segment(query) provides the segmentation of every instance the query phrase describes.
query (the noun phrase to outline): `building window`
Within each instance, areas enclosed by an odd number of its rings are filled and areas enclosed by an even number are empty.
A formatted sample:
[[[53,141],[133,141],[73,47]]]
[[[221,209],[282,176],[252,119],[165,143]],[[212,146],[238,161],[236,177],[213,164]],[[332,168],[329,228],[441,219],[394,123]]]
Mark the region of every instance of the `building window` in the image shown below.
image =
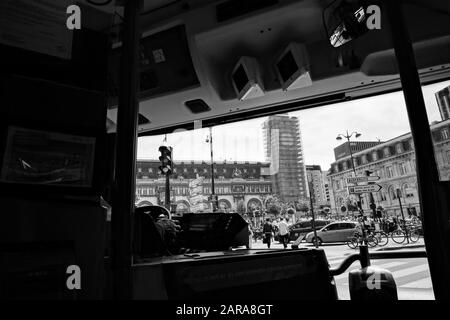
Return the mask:
[[[228,172],[227,171],[224,167],[223,172],[224,173]]]
[[[450,151],[449,149],[446,153],[447,157],[447,163],[450,164]]]
[[[394,177],[394,171],[392,167],[393,166],[389,166],[387,167],[386,168],[386,176],[387,178],[391,178]]]
[[[142,172],[142,168],[139,167],[138,170],[139,174],[140,173]]]
[[[342,167],[343,165],[343,170],[347,170],[347,162],[345,162],[347,161],[343,162]]]
[[[389,157],[390,155],[390,151],[389,147],[385,147],[387,148],[384,148],[383,152],[385,157]]]
[[[393,200],[398,199],[396,190],[395,190],[393,186],[392,185],[389,189],[389,193],[391,200]]]
[[[403,151],[402,144],[400,143],[396,145],[396,150],[397,154],[401,154]]]
[[[400,163],[399,166],[399,174],[402,175],[406,175],[408,172],[407,168],[406,163],[402,162],[404,163]]]
[[[378,155],[376,151],[372,153],[372,155],[373,161],[377,161],[378,159]]]
[[[198,172],[196,167],[195,169],[194,167],[193,172],[196,173]]]
[[[367,155],[363,155],[361,158],[362,162],[362,164],[367,164],[368,162]]]
[[[383,179],[383,170],[379,169],[376,171],[376,175],[380,177],[380,179]]]
[[[406,198],[410,198],[414,197],[413,188],[412,188],[407,184],[405,184],[403,189],[404,189],[403,195],[404,194]]]
[[[442,135],[442,139],[445,140],[449,139],[449,133],[448,129],[444,128],[446,129],[444,129],[441,131]]]

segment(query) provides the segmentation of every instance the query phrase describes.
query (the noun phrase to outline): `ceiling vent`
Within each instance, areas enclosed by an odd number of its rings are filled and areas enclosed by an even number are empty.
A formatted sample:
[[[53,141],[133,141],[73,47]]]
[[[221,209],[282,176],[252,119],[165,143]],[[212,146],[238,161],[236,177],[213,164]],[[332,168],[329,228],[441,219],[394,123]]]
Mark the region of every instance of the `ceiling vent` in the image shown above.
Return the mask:
[[[185,106],[193,113],[196,114],[210,111],[211,109],[203,100],[199,99],[194,99],[196,100],[190,100],[185,102]]]

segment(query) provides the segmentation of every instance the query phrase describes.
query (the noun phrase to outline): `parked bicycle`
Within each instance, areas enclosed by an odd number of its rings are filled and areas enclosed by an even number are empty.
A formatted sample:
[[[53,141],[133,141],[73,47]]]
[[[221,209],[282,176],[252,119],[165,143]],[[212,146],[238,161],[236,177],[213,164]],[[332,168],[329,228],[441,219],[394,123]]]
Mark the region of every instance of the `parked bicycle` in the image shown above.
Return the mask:
[[[381,230],[376,230],[378,231],[371,231],[370,235],[372,235],[377,240],[377,244],[380,246],[384,246],[388,244],[389,240],[389,234]]]
[[[359,233],[355,233],[347,242],[347,244],[351,249],[355,249],[359,246],[363,244],[364,242],[363,236]],[[378,245],[378,239],[373,234],[369,234],[366,236],[366,240],[368,247],[372,248]]]
[[[394,242],[398,244],[404,243],[406,239],[407,240],[412,243],[414,243],[418,241],[420,237],[419,228],[414,226],[413,227],[407,226],[406,225],[403,229],[399,228],[391,233],[391,237]]]

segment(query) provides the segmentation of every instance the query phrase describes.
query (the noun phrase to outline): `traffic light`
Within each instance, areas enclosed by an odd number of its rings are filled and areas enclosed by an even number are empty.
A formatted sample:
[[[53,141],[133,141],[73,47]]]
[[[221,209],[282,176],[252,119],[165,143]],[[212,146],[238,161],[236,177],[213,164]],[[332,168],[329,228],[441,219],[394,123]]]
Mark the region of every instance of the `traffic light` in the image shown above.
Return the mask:
[[[158,148],[161,153],[161,155],[159,158],[161,164],[159,167],[161,174],[166,175],[170,175],[172,172],[172,147],[162,146]]]

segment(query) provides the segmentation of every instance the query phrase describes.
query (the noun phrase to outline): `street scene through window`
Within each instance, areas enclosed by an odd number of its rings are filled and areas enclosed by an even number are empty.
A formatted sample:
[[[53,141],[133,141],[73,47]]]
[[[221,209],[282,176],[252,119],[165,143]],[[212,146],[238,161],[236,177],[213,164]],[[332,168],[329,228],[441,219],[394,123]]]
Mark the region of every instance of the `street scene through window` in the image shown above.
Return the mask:
[[[358,246],[358,231],[367,230],[369,251],[401,248],[424,248],[420,219],[421,215],[419,193],[415,165],[414,143],[410,131],[402,91],[364,99],[248,120],[207,128],[139,138],[136,189],[136,206],[158,205],[165,206],[175,215],[206,212],[239,213],[248,222],[252,248],[275,248],[322,245],[336,265]],[[439,93],[448,89],[450,81],[423,87],[440,179],[450,179],[450,140],[447,133],[450,128],[450,119],[443,117],[446,98]],[[400,289],[404,281],[405,298],[433,299],[427,260],[418,258],[395,262],[388,260],[382,262],[393,267],[394,272],[400,276]],[[171,147],[171,174],[167,176],[160,170],[159,146]],[[264,238],[263,226],[268,218],[273,227],[271,247]],[[285,241],[279,231],[282,221],[288,224],[288,234]],[[336,279],[338,287],[348,287],[346,275]],[[168,176],[171,197],[166,201],[166,180]],[[316,233],[312,232],[311,222],[314,217]],[[342,289],[343,295],[348,296],[348,289]],[[409,293],[413,289],[417,289],[416,295]]]

